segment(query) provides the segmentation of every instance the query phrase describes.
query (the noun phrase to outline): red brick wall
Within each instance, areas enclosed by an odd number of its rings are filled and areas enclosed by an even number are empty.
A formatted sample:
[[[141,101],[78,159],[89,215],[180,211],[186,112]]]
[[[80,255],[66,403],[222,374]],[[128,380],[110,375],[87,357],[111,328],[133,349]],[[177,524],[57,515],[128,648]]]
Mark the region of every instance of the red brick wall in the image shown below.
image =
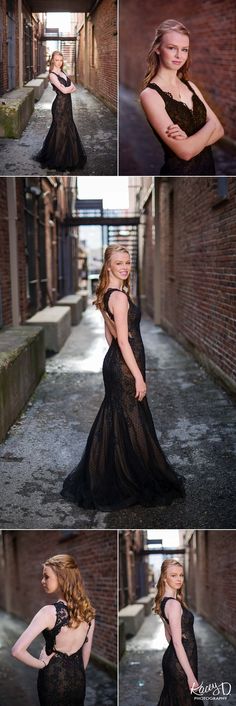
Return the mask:
[[[2,302],[2,312],[4,325],[10,324],[12,319],[11,302],[11,293],[10,270],[10,264],[9,241],[8,232],[7,209],[7,196],[6,179],[2,177],[0,179],[0,283]]]
[[[146,295],[145,304],[145,309],[149,316],[153,317],[154,310],[153,291],[153,287],[150,287],[150,282],[153,282],[154,272],[154,249],[153,228],[152,205],[152,197],[151,194],[145,204],[144,210],[146,218],[145,230],[144,247],[143,253],[142,276],[142,290],[144,295]]]
[[[194,178],[188,179],[171,179],[160,183],[159,207],[160,212],[161,264],[162,290],[161,307],[161,323],[169,331],[203,354],[229,376],[232,380],[236,380],[235,338],[236,330],[236,294],[235,290],[236,274],[236,256],[235,209],[236,180],[232,177],[227,178],[228,190],[228,200],[220,201],[218,192],[219,178]],[[170,196],[173,191],[173,223],[170,225]],[[172,247],[170,241],[173,237]]]
[[[93,649],[94,653],[112,662],[116,662],[117,592],[117,531],[78,531],[70,533],[58,530],[46,531],[22,531],[4,531],[3,535],[5,564],[2,568],[1,582],[5,582],[6,590],[1,608],[29,621],[38,609],[47,603],[41,584],[42,562],[54,554],[63,553],[71,553],[78,562],[87,593],[96,610],[96,625]]]
[[[195,531],[189,543],[189,566],[186,574],[187,588],[187,600],[192,607],[218,630],[224,633],[236,643],[236,625],[233,619],[235,608],[236,578],[235,556],[236,544],[236,536],[235,531],[200,531]]]
[[[8,48],[7,39],[8,33],[7,6],[7,0],[1,0],[0,15],[0,21],[2,24],[2,35],[3,39],[2,52],[2,64],[0,64],[1,75],[0,82],[0,96],[8,90]],[[19,36],[18,11],[17,13],[17,0],[15,0],[14,5],[15,29],[15,88],[19,83],[19,73],[18,58]]]
[[[17,214],[18,218],[17,222],[18,244],[18,266],[19,288],[19,300],[21,319],[21,324],[27,319],[28,313],[27,286],[26,256],[25,253],[25,228],[24,205],[24,184],[22,178],[17,178],[16,181]]]
[[[121,0],[120,5],[120,82],[138,91],[146,69],[146,57],[155,35],[156,27],[165,19],[174,18],[184,23],[191,32],[191,42],[192,64],[190,72],[190,77],[200,88],[213,109],[215,109],[225,128],[225,134],[235,140],[236,136],[236,128],[233,107],[235,101],[234,86],[235,82],[234,71],[236,57],[235,28],[235,4],[234,0],[205,0],[193,3],[182,0],[167,0],[163,3],[159,0],[155,3],[151,0],[141,3],[136,0]]]
[[[117,102],[117,38],[116,34],[117,30],[117,3],[113,0],[102,0],[91,14],[88,21],[88,60],[89,64],[88,79],[88,88],[97,96],[102,99],[110,107],[115,109]],[[84,83],[84,27],[80,33],[79,65],[78,70],[79,79]],[[94,59],[94,65],[92,65],[92,27],[94,27],[95,48]]]

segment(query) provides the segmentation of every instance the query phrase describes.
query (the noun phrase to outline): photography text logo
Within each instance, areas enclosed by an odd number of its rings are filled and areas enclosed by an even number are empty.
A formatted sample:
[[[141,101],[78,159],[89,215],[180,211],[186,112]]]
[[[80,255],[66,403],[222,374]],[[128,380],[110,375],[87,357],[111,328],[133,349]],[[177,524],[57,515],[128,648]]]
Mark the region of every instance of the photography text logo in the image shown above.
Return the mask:
[[[198,701],[197,700],[203,697],[204,701],[222,700],[226,701],[228,696],[231,692],[232,686],[229,682],[215,683],[203,685],[202,681],[198,687],[192,686],[191,690],[191,694],[194,694],[194,700]]]

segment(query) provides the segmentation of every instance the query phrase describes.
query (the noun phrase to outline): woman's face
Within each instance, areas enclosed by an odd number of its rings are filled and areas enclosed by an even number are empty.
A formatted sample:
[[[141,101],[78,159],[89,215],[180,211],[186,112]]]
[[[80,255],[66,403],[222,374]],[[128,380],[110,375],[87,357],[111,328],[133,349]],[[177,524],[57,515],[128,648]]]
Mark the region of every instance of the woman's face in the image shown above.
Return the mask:
[[[44,565],[43,568],[43,574],[41,583],[46,593],[50,593],[49,594],[57,592],[59,587],[58,582],[57,576],[53,570],[50,566]]]
[[[53,62],[55,67],[59,69],[60,69],[63,63],[63,57],[59,54],[55,54],[55,56],[53,58]]]
[[[175,565],[171,565],[167,568],[166,575],[166,585],[167,585],[171,588],[177,591],[178,590],[182,587],[184,580],[183,568],[181,566]]]
[[[121,280],[125,281],[128,277],[130,273],[131,268],[130,257],[128,253],[124,252],[120,252],[116,253],[114,251],[111,255],[109,266],[111,272],[113,276]]]
[[[174,70],[179,70],[185,63],[187,59],[189,51],[189,37],[180,33],[176,31],[170,31],[165,33],[161,41],[160,47],[156,51],[160,58],[160,63],[166,68]]]

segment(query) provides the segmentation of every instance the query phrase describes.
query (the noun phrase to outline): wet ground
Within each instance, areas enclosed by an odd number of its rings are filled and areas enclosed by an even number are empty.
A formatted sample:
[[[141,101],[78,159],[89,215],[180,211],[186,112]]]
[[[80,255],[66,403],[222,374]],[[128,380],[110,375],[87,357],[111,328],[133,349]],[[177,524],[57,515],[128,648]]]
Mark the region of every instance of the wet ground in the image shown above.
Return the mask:
[[[235,524],[236,449],[235,440],[236,408],[231,398],[182,347],[149,319],[143,319],[142,331],[147,357],[148,398],[159,440],[177,472],[186,478],[186,500],[175,500],[169,508],[137,506],[123,510],[107,513],[81,509],[61,498],[60,492],[64,478],[77,465],[85,445],[88,433],[103,399],[102,361],[107,348],[103,332],[103,321],[99,312],[89,306],[80,324],[72,329],[72,333],[58,355],[47,360],[47,372],[38,386],[31,400],[18,422],[11,429],[6,440],[0,447],[0,492],[1,496],[0,527],[5,528],[194,528],[233,528]]]
[[[119,690],[120,698],[120,706],[156,706],[163,687],[162,670],[162,658],[167,645],[165,638],[163,625],[159,617],[152,614],[146,618],[143,624],[135,637],[126,642],[126,652],[122,658],[120,665]],[[227,682],[231,684],[231,692],[225,700],[214,699],[210,701],[213,706],[224,703],[228,706],[235,706],[236,700],[235,660],[236,654],[235,648],[200,616],[195,616],[194,625],[198,651],[199,673],[199,683],[203,682],[204,687],[209,684]],[[212,692],[208,692],[207,697],[212,696]],[[206,706],[209,701],[203,700]]]
[[[120,175],[159,175],[161,167],[164,161],[162,148],[148,124],[136,94],[128,88],[120,86],[120,110],[119,114],[120,136]],[[213,151],[217,175],[236,175],[236,155],[222,148],[219,144],[213,147]]]
[[[11,647],[26,627],[26,623],[12,615],[0,611],[0,699],[1,706],[35,706],[39,706],[37,691],[37,670],[28,667],[11,656]],[[117,702],[116,689],[116,682],[106,671],[99,669],[91,660],[86,672],[87,687],[86,692],[85,706],[116,706]],[[30,648],[30,652],[37,658],[43,644],[43,640],[40,636]]]
[[[87,162],[84,168],[70,173],[88,175],[112,175],[117,173],[117,165],[116,161],[117,151],[117,122],[116,117],[104,103],[82,86],[77,86],[77,92],[72,95],[73,114],[75,122],[87,154]],[[58,171],[43,169],[38,162],[34,161],[33,156],[41,149],[43,142],[50,127],[52,118],[51,113],[51,105],[56,95],[49,84],[39,101],[35,103],[34,111],[27,126],[19,139],[0,139],[0,166],[1,175],[11,176],[16,175],[34,175],[57,174]]]

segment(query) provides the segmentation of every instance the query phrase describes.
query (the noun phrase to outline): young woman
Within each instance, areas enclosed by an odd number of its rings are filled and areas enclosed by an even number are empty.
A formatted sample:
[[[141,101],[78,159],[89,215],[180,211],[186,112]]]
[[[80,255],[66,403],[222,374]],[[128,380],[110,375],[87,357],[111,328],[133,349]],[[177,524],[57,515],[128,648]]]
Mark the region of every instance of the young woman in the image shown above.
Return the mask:
[[[43,566],[42,585],[47,595],[58,598],[53,604],[48,604],[39,610],[28,627],[14,645],[12,649],[12,655],[29,666],[39,670],[38,679],[38,693],[40,706],[83,706],[85,695],[85,672],[90,656],[94,627],[94,617],[95,613],[85,592],[78,567],[74,559],[69,555],[55,555],[46,561]],[[31,655],[28,648],[33,641],[42,631],[45,641],[45,646],[42,650],[38,659]]]
[[[131,265],[129,252],[121,245],[109,245],[106,250],[96,295],[95,305],[102,313],[105,324],[105,334],[109,347],[103,363],[103,371],[105,390],[105,397],[91,429],[83,456],[79,464],[69,475],[64,482],[62,496],[86,508],[96,508],[102,510],[113,510],[138,503],[143,505],[168,504],[175,498],[184,496],[183,481],[175,473],[159,445],[146,396],[145,367],[145,354],[139,326],[141,316],[139,310],[130,297],[130,275]]]
[[[197,690],[198,686],[197,663],[197,649],[193,627],[194,619],[193,615],[187,608],[184,602],[182,593],[184,578],[182,565],[177,559],[165,559],[162,564],[160,577],[157,586],[157,591],[155,599],[154,612],[160,615],[164,623],[166,638],[169,644],[162,661],[164,681],[164,687],[157,706],[192,706],[196,704],[203,706],[202,699],[194,700],[194,694],[191,690]]]
[[[61,171],[69,171],[77,168],[81,168],[85,165],[87,158],[75,124],[73,120],[71,95],[77,89],[63,70],[63,55],[56,50],[52,55],[49,72],[49,79],[53,88],[57,95],[52,105],[52,123],[41,150],[35,158],[44,166]]]
[[[144,81],[144,89],[141,93],[141,104],[154,133],[161,143],[164,150],[165,162],[160,171],[160,175],[215,175],[214,163],[210,145],[214,144],[223,136],[224,132],[222,125],[203,97],[196,85],[187,79],[190,62],[189,45],[189,32],[183,24],[174,20],[167,20],[158,27],[155,38],[148,55],[148,67]]]

